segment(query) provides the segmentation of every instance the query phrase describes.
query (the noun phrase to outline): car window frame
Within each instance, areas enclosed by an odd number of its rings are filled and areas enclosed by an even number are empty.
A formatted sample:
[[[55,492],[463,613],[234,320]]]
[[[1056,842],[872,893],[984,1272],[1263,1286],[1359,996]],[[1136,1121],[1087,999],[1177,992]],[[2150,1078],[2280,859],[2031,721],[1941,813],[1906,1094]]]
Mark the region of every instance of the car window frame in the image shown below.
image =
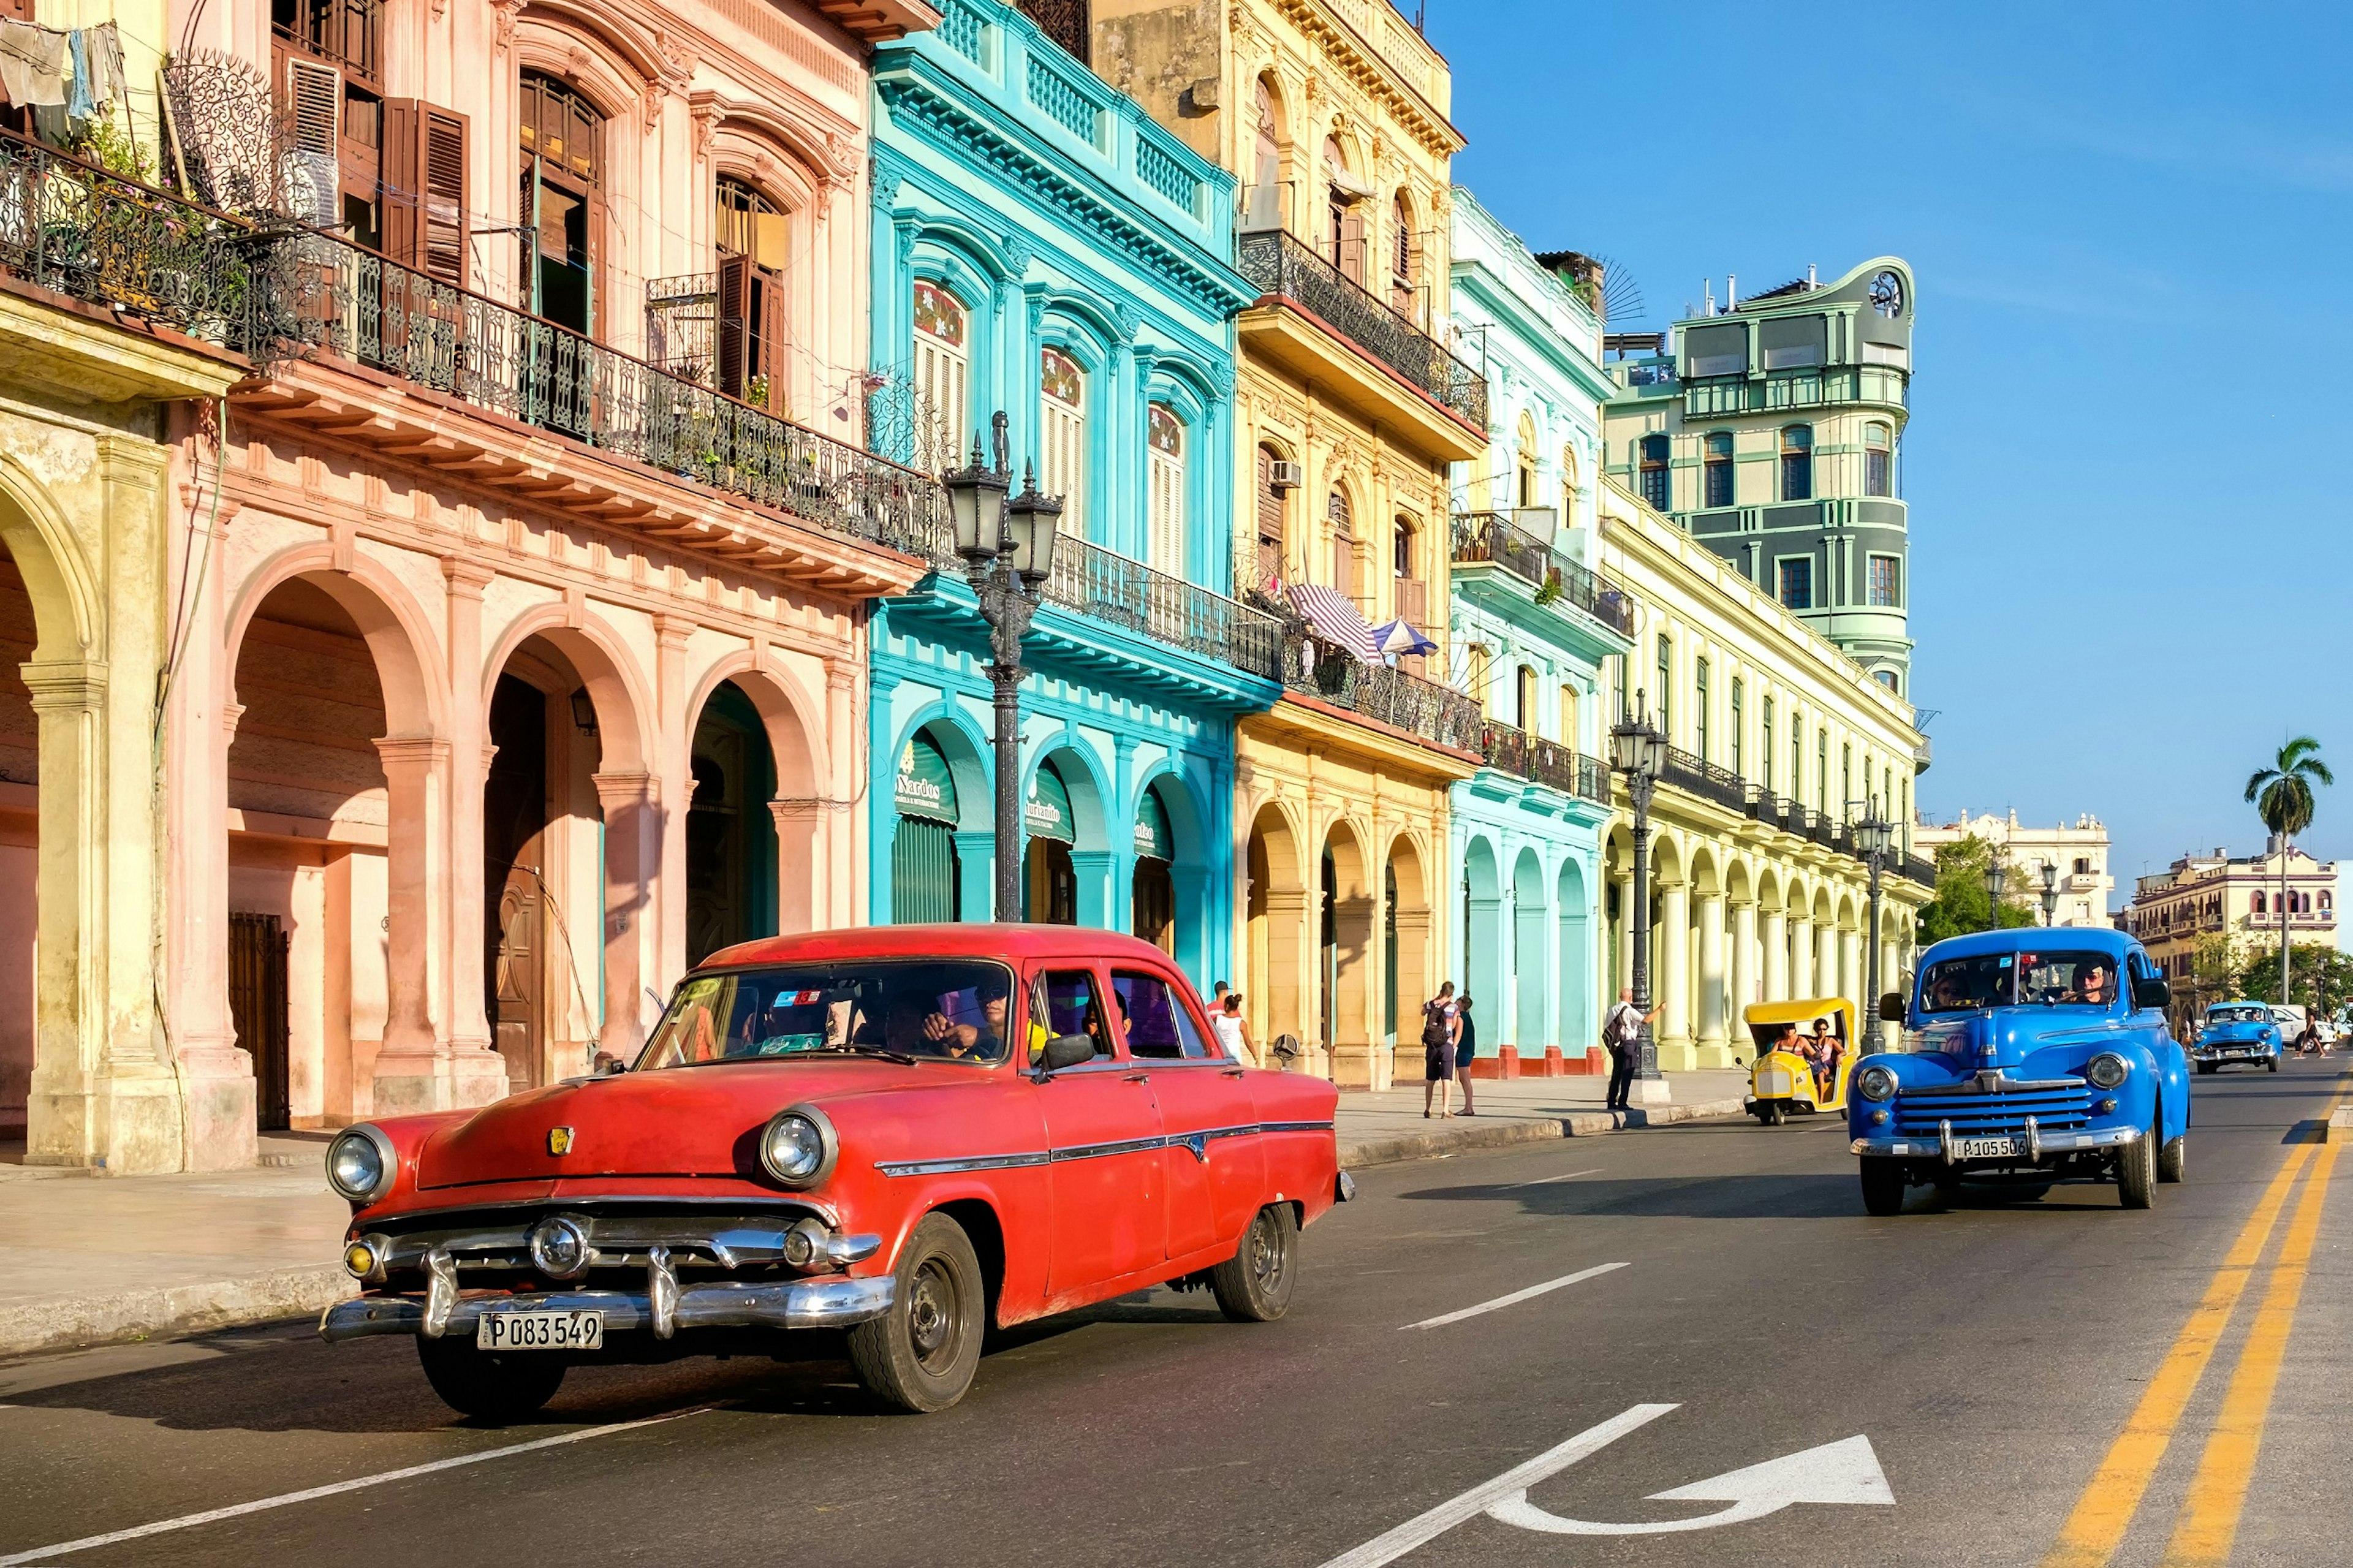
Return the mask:
[[[1042,958],[1034,960],[1029,984],[1025,985],[1025,1033],[1029,995],[1037,984],[1054,973],[1085,973],[1093,990],[1090,1004],[1104,1022],[1104,1033],[1112,1047],[1112,1053],[1071,1067],[1055,1069],[1050,1076],[1113,1070],[1127,1067],[1131,1061],[1126,1050],[1124,1024],[1113,1028],[1105,1000],[1109,996],[1108,973],[1102,964],[1091,959],[1076,961]],[[1025,1052],[1019,1062],[1020,1071],[1035,1076],[1045,1072],[1042,1063],[1029,1059]],[[1046,1025],[1049,1038],[1053,1037],[1050,1020]]]
[[[1239,1065],[1239,1058],[1226,1054],[1215,1030],[1205,1026],[1206,1019],[1195,1005],[1188,983],[1166,970],[1141,962],[1106,969],[1107,974],[1114,984],[1118,974],[1125,973],[1157,980],[1167,989],[1176,1006],[1188,1010],[1198,1037],[1203,1042],[1207,1051],[1202,1057],[1140,1057],[1128,1050],[1127,1034],[1129,1024],[1123,1005],[1119,1033],[1123,1050],[1128,1052],[1128,1059],[1157,1068],[1166,1068]]]

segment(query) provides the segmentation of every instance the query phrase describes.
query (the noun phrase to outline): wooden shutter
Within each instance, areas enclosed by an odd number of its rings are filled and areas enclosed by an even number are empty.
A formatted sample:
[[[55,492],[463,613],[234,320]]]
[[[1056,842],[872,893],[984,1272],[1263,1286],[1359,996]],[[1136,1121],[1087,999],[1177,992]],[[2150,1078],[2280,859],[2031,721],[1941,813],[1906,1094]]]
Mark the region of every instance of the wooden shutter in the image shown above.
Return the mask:
[[[787,335],[786,293],[782,277],[756,264],[751,270],[751,374],[765,378],[767,395],[765,406],[781,413],[785,405]]]
[[[748,341],[751,320],[754,268],[750,257],[723,254],[719,259],[717,280],[716,361],[718,389],[730,396],[744,397],[750,374]]]
[[[1337,266],[1341,273],[1362,285],[1366,279],[1366,223],[1361,205],[1348,207],[1342,216]]]
[[[1285,516],[1284,495],[1272,485],[1274,456],[1266,447],[1258,447],[1257,516],[1259,581],[1255,585],[1263,589],[1270,581],[1280,579],[1283,569]]]
[[[468,287],[469,122],[462,113],[427,104],[421,106],[421,187],[423,201],[422,246],[419,259],[411,263],[437,279],[459,288]]]
[[[608,209],[600,191],[592,186],[586,196],[586,239],[588,308],[586,313],[586,335],[601,342],[605,337],[604,311],[607,290],[602,264]]]

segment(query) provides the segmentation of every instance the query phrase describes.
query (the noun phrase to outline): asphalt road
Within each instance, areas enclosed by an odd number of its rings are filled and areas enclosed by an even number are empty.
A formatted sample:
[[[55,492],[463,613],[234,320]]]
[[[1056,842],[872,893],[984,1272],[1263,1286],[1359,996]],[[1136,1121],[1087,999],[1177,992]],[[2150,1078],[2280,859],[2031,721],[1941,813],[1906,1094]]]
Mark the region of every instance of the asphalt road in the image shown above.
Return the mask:
[[[2198,1080],[2189,1177],[2145,1214],[2120,1211],[2113,1186],[2056,1186],[2040,1198],[1916,1194],[1901,1218],[1868,1219],[1837,1127],[1702,1123],[1379,1169],[1306,1239],[1306,1274],[1285,1322],[1229,1325],[1204,1296],[1155,1293],[1027,1330],[989,1357],[965,1404],[930,1418],[877,1415],[823,1344],[807,1361],[577,1371],[538,1424],[499,1430],[454,1422],[426,1388],[406,1341],[328,1347],[294,1327],[0,1365],[0,1564],[756,1562],[825,1564],[2334,1564],[2347,1561],[2348,1265],[2353,1198],[2317,1124],[2352,1080],[2335,1058]],[[189,1524],[186,1517],[354,1481],[347,1489]],[[1588,1277],[1468,1316],[1463,1311],[1575,1274]],[[44,1549],[158,1524],[166,1529],[61,1552]],[[1794,1455],[1799,1462],[1746,1480],[1736,1473]]]

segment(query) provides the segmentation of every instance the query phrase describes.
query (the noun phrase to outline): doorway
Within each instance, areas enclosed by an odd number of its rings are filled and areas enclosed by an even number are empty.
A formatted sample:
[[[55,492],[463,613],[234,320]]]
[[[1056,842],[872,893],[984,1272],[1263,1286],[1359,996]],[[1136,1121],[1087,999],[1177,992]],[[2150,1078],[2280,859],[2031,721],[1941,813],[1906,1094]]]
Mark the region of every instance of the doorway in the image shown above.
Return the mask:
[[[1029,842],[1026,864],[1025,894],[1025,918],[1033,922],[1069,925],[1078,924],[1076,908],[1077,880],[1070,846],[1060,840],[1034,837]]]
[[[496,1047],[505,1063],[511,1094],[537,1086],[542,1079],[543,993],[545,961],[540,936],[544,903],[545,839],[549,818],[546,759],[548,700],[537,686],[503,673],[496,684],[490,716],[491,739],[495,750],[484,787],[483,840],[486,877],[483,931],[485,1001]]]
[[[257,1125],[260,1131],[282,1131],[290,1127],[290,1019],[288,988],[290,935],[275,914],[232,911],[229,916],[229,1004],[238,1044],[250,1053],[256,1085]]]

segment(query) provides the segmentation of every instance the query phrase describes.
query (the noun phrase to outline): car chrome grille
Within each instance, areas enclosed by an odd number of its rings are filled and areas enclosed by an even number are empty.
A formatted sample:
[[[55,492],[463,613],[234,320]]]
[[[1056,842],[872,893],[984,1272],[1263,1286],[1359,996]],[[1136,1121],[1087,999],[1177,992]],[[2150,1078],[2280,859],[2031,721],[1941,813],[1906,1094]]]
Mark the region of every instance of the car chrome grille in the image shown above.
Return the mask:
[[[1899,1098],[1895,1121],[1900,1136],[1937,1137],[1941,1123],[1948,1121],[1955,1137],[2023,1132],[2030,1115],[2043,1131],[2055,1131],[2083,1127],[2090,1117],[2091,1089],[2082,1086],[1994,1094],[1947,1094]]]

